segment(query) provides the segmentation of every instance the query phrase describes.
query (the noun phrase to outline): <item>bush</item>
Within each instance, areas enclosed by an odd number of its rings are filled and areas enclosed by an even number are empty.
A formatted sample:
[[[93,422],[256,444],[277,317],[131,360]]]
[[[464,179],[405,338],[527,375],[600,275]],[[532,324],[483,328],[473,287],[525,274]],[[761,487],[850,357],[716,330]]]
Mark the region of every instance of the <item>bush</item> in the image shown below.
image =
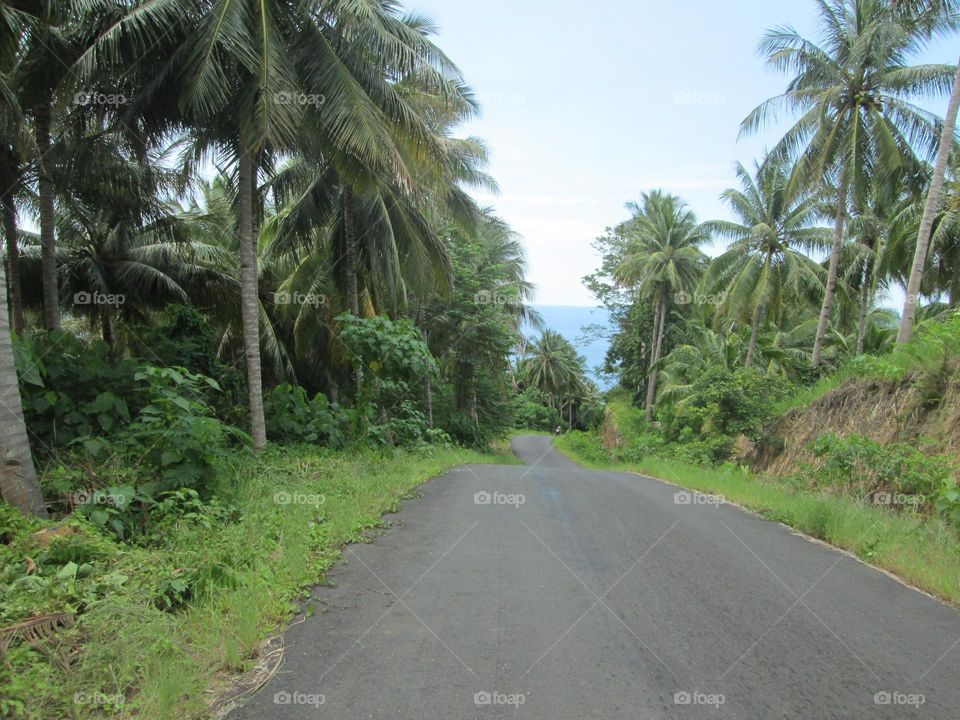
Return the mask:
[[[347,415],[335,404],[331,404],[323,394],[319,393],[311,399],[307,397],[305,388],[284,383],[274,388],[264,398],[264,406],[268,438],[281,444],[304,443],[313,443],[338,448],[345,444],[345,430],[348,420]]]
[[[742,434],[756,440],[762,433],[762,428],[772,417],[774,403],[786,395],[791,386],[785,379],[752,369],[729,370],[716,366],[708,369],[694,382],[689,395],[666,413],[666,428],[669,438],[675,440],[680,438],[684,430],[691,431],[690,439],[719,435],[734,437]]]
[[[513,397],[513,425],[517,428],[552,432],[556,427],[565,425],[557,409],[548,407],[546,397],[541,391],[530,388]]]
[[[816,457],[824,460],[819,466],[802,469],[797,479],[814,486],[829,488],[851,493],[860,498],[872,497],[882,504],[932,509],[937,504],[946,515],[951,512],[951,488],[956,489],[955,475],[958,469],[953,459],[944,455],[929,455],[919,448],[903,443],[881,444],[862,435],[854,434],[844,437],[831,433],[823,433],[811,444],[810,449]]]
[[[15,350],[24,414],[35,456],[42,457],[81,438],[106,434],[127,425],[149,400],[135,378],[141,364],[132,360],[121,360],[112,365],[107,361],[107,345],[102,342],[87,343],[65,331],[53,331],[26,337],[16,343]]]
[[[130,425],[118,430],[112,440],[95,436],[77,437],[68,449],[57,454],[43,478],[44,488],[57,492],[63,511],[72,510],[121,539],[139,538],[149,533],[154,511],[163,504],[169,493],[187,489],[206,502],[213,497],[221,468],[233,457],[231,442],[250,442],[245,434],[218,419],[204,399],[205,391],[217,389],[216,381],[181,369],[142,366],[135,376],[139,393],[147,402]]]

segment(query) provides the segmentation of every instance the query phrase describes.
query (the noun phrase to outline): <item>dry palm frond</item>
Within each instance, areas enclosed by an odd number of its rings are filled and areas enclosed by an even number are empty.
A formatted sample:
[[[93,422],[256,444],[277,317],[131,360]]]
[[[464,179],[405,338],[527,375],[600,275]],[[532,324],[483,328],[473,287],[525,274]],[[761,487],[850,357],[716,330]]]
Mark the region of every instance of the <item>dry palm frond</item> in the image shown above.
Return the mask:
[[[18,639],[25,640],[35,649],[60,663],[67,669],[70,659],[69,648],[65,649],[55,637],[60,630],[73,627],[76,619],[72,613],[51,613],[26,620],[0,629],[0,657],[4,656],[14,641]]]

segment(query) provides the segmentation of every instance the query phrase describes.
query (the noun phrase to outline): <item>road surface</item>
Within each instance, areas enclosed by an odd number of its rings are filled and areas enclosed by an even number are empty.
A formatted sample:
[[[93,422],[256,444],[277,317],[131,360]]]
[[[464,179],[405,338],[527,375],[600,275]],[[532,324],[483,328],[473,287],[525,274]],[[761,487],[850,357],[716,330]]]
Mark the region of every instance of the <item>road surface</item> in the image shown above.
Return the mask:
[[[677,495],[677,487],[630,474],[583,470],[552,448],[550,436],[523,436],[512,443],[527,465],[459,467],[428,483],[391,519],[393,527],[370,544],[351,545],[330,578],[335,585],[314,589],[314,614],[287,632],[284,666],[250,702],[230,713],[231,720],[520,718],[534,720],[705,718],[827,720],[889,718],[960,719],[960,613],[839,552],[799,537],[784,527],[703,496]]]

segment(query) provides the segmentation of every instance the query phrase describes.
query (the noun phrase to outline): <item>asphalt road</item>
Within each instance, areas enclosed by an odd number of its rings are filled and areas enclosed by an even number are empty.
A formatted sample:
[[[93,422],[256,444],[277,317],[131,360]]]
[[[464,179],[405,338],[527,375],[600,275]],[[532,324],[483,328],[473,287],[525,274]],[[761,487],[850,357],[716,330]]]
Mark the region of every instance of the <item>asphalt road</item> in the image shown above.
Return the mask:
[[[232,720],[528,718],[532,720],[707,718],[826,720],[889,718],[960,719],[960,613],[840,553],[800,537],[782,526],[701,496],[688,504],[674,499],[678,488],[634,475],[583,470],[551,448],[549,437],[517,437],[513,449],[528,465],[460,467],[430,482],[392,518],[393,528],[371,543],[350,546],[331,577],[334,586],[314,589],[315,614],[287,631],[285,665],[259,693],[229,716]]]

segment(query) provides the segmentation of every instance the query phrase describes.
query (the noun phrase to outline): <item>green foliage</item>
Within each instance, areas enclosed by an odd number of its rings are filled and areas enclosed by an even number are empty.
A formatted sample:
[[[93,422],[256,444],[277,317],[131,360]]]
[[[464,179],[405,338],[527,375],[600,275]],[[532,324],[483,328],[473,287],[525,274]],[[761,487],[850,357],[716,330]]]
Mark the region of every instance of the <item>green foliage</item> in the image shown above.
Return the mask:
[[[218,472],[217,494],[227,500],[203,500],[196,491],[186,488],[159,495],[149,511],[152,533],[135,544],[122,543],[74,513],[62,537],[43,549],[30,534],[51,524],[24,516],[0,502],[0,525],[7,533],[0,547],[0,625],[11,624],[42,612],[76,612],[77,628],[68,635],[83,643],[83,650],[69,673],[43,656],[18,644],[0,665],[1,714],[31,720],[70,716],[95,717],[98,708],[73,704],[74,692],[98,693],[123,699],[125,712],[145,717],[199,717],[205,712],[204,693],[212,673],[249,669],[259,644],[296,610],[296,603],[339,557],[340,547],[381,523],[380,517],[420,483],[457,464],[493,461],[495,457],[437,445],[428,451],[372,450],[329,451],[312,446],[270,448],[262,455]],[[28,575],[27,557],[37,564]]]
[[[380,316],[365,318],[344,314],[337,317],[340,328],[340,339],[348,351],[351,362],[365,373],[372,373],[374,377],[416,383],[426,375],[436,373],[436,363],[415,326],[408,320],[393,320]]]
[[[517,428],[551,432],[557,427],[562,427],[564,423],[557,409],[547,406],[547,396],[532,387],[517,394],[513,398],[513,426]]]
[[[331,404],[321,392],[309,399],[304,387],[284,383],[275,387],[266,395],[264,404],[268,438],[274,441],[286,444],[299,443],[314,443],[336,448],[342,447],[345,442],[345,429],[347,422],[347,415],[335,404]]]
[[[143,452],[141,461],[153,481],[149,486],[152,491],[168,491],[186,487],[195,489],[206,497],[216,481],[217,468],[216,460],[224,456],[230,439],[248,440],[242,432],[225,424],[213,415],[213,409],[204,401],[204,388],[219,388],[214,380],[182,369],[145,366],[136,375],[136,379],[144,384],[149,403],[140,412],[136,422],[130,426],[122,441],[133,445]]]
[[[237,409],[245,391],[245,381],[236,368],[221,361],[217,354],[218,339],[212,320],[193,307],[179,304],[172,304],[167,306],[154,323],[142,329],[134,336],[131,349],[136,356],[143,358],[150,364],[166,367],[181,367],[195,374],[217,379],[218,387],[215,392],[206,393],[208,401],[214,405],[218,416],[233,424],[240,424],[242,417],[237,415]]]
[[[588,464],[598,465],[609,462],[610,458],[605,449],[602,435],[595,431],[571,431],[563,434],[554,441],[555,445],[563,451],[569,453],[579,460]]]
[[[945,513],[950,514],[952,501],[949,496],[949,488],[955,488],[958,468],[954,459],[947,456],[931,454],[922,449],[906,443],[882,444],[858,434],[842,437],[834,433],[823,433],[812,443],[811,450],[823,462],[815,467],[808,467],[801,471],[799,479],[815,487],[822,487],[851,494],[858,498],[880,498],[881,503],[903,508],[929,510],[938,504]]]
[[[680,441],[711,438],[715,436],[735,437],[742,434],[752,439],[760,437],[763,427],[772,417],[772,404],[786,394],[790,386],[785,379],[750,369],[731,370],[716,366],[709,368],[698,377],[683,400],[667,410],[664,424],[669,439]],[[723,450],[723,442],[718,440],[714,446],[716,452]]]
[[[82,438],[110,433],[128,424],[133,416],[148,402],[135,378],[139,365],[135,360],[124,360],[112,364],[108,362],[106,345],[101,342],[87,343],[67,331],[54,331],[27,336],[16,344],[16,356],[25,420],[29,429],[34,452],[41,457]]]

